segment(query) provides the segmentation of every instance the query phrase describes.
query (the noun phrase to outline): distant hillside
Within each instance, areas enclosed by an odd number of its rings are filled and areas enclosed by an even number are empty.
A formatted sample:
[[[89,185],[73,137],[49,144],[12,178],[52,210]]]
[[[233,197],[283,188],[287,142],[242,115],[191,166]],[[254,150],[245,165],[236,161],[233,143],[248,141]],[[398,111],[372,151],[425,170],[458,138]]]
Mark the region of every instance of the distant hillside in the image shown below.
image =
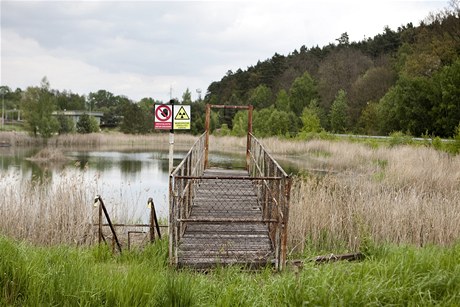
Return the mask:
[[[278,134],[294,136],[302,131],[308,132],[305,127],[308,114],[319,120],[321,129],[334,132],[350,132],[372,134],[387,134],[393,131],[401,131],[417,136],[425,134],[447,137],[453,136],[460,121],[460,40],[459,1],[453,1],[450,6],[442,12],[430,14],[418,27],[410,23],[395,30],[386,27],[382,33],[359,42],[350,42],[346,31],[332,44],[322,47],[309,47],[303,46],[286,56],[277,53],[270,58],[246,69],[239,69],[235,72],[229,71],[222,79],[211,84],[204,99],[205,103],[239,105],[252,103],[265,121],[271,117],[269,113],[278,112],[276,117],[291,118],[289,127],[267,131],[262,129],[259,134],[265,135]],[[235,112],[221,111],[218,116],[216,125],[226,124],[231,129],[235,124]],[[274,120],[271,127],[280,125]]]

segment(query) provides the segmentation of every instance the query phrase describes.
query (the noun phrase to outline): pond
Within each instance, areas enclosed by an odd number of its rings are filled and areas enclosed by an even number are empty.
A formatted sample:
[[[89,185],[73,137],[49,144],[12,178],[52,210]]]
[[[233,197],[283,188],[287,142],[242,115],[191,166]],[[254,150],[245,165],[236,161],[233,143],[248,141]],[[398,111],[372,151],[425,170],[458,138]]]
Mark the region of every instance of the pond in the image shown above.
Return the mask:
[[[148,223],[150,209],[146,208],[148,198],[153,197],[158,217],[164,220],[168,217],[168,196],[169,184],[168,167],[168,149],[136,148],[119,148],[115,146],[111,148],[64,148],[60,149],[69,160],[61,164],[39,163],[28,160],[42,148],[35,147],[16,147],[0,148],[0,174],[3,181],[9,178],[20,178],[19,184],[27,182],[34,182],[43,189],[53,185],[57,185],[64,180],[68,180],[74,176],[84,176],[84,181],[92,187],[88,191],[88,206],[93,202],[95,195],[100,195],[108,208],[115,206],[126,211],[123,215],[131,222]],[[245,154],[235,154],[213,153],[210,157],[210,166],[217,165],[222,167],[243,168],[245,161]],[[174,165],[178,165],[186,154],[188,149],[179,148],[174,151]]]

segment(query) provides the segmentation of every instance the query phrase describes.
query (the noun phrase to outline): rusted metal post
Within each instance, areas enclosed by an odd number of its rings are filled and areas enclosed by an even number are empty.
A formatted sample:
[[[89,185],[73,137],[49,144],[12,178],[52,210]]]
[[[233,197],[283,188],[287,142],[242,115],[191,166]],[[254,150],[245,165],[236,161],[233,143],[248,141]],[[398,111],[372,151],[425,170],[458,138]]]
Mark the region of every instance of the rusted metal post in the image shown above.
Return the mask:
[[[99,203],[98,214],[98,244],[100,245],[102,241],[103,234],[102,233],[102,223],[103,225],[102,218],[102,207]]]
[[[150,209],[149,229],[150,237],[150,242],[153,243],[155,239],[154,226],[154,215],[153,200],[154,199],[150,198],[148,200],[148,205]]]
[[[155,227],[158,235],[158,238],[161,239],[161,235],[159,225],[156,214],[155,206],[154,205],[153,198],[149,198],[148,200],[148,204],[151,210],[150,211],[150,241],[152,244],[155,239]]]
[[[205,130],[206,134],[205,141],[205,153],[204,168],[207,169],[208,167],[209,148],[209,144],[210,124],[210,118],[211,106],[212,105],[208,104],[206,106],[206,111]]]
[[[284,269],[285,264],[287,259],[287,248],[288,232],[289,210],[290,195],[291,185],[291,177],[287,177],[283,179],[285,184],[283,193],[284,199],[285,200],[281,202],[283,205],[283,218],[284,218],[282,231],[283,231],[282,235],[281,246],[281,266],[280,270]]]
[[[246,168],[249,172],[250,160],[251,140],[252,130],[252,120],[253,106],[251,105],[249,105],[248,110],[248,124],[247,141],[246,160]]]
[[[173,186],[175,182],[174,178],[172,174],[170,174],[169,193],[169,229],[168,227],[169,233],[169,256],[170,264],[171,266],[175,264],[174,259],[173,251],[174,243],[174,230],[175,226],[174,207],[174,186]]]
[[[95,201],[99,201],[99,205],[101,206],[106,218],[113,235],[115,241],[117,245],[118,249],[121,254],[122,251],[121,246],[118,240],[115,230],[108,213],[102,199],[99,195],[97,195]]]

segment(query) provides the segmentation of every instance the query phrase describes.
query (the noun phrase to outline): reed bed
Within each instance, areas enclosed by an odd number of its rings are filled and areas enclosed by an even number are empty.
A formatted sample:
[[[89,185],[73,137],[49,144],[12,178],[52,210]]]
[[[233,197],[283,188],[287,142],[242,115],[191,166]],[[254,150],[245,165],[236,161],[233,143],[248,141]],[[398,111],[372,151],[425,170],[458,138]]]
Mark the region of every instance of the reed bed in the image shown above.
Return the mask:
[[[93,207],[88,198],[88,193],[95,192],[83,174],[68,176],[62,173],[59,185],[51,185],[47,178],[42,181],[23,180],[17,175],[10,175],[4,176],[0,175],[0,189],[2,193],[2,199],[0,203],[0,234],[20,240],[25,240],[41,245],[51,245],[66,244],[79,245],[89,243],[92,239],[92,227]]]
[[[101,133],[79,134],[66,134],[54,136],[46,140],[39,138],[35,138],[24,132],[0,132],[0,141],[13,145],[20,146],[33,146],[46,144],[54,146],[92,146],[115,145],[148,145],[169,144],[169,133],[158,133],[142,135],[135,135],[125,134],[118,132]],[[196,136],[179,133],[175,133],[175,142],[179,144],[192,144],[196,140]]]
[[[290,229],[290,246],[302,251],[310,244],[314,244],[316,248],[357,250],[366,249],[368,244],[387,242],[423,246],[427,244],[451,245],[460,240],[460,155],[454,156],[429,148],[404,146],[373,149],[361,144],[323,141],[315,141],[310,144],[301,145],[310,152],[321,150],[326,153],[316,157],[316,165],[336,172],[322,177],[305,176],[295,178],[291,194]]]

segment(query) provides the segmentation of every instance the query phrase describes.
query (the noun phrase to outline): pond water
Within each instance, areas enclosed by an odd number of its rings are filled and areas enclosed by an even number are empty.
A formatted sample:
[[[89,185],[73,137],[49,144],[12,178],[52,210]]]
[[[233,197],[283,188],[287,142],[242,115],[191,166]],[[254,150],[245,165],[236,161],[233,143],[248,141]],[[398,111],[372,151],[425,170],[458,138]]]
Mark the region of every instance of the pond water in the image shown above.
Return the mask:
[[[43,188],[52,185],[57,185],[63,180],[67,180],[73,176],[84,176],[85,180],[91,187],[88,191],[88,203],[91,204],[96,194],[100,195],[108,208],[115,206],[125,211],[124,216],[132,222],[147,223],[149,218],[149,210],[146,205],[149,197],[153,197],[158,216],[162,219],[166,219],[168,215],[168,193],[169,187],[168,164],[168,149],[163,150],[148,148],[61,148],[61,150],[69,160],[61,164],[38,163],[27,160],[37,153],[41,148],[31,147],[10,147],[8,148],[0,148],[0,172],[1,178],[20,177],[22,183],[29,181],[40,183],[46,182]],[[243,168],[245,161],[245,154],[233,154],[213,153],[210,157],[210,164],[224,167]],[[178,165],[187,152],[187,149],[176,149],[174,155],[174,166]]]

